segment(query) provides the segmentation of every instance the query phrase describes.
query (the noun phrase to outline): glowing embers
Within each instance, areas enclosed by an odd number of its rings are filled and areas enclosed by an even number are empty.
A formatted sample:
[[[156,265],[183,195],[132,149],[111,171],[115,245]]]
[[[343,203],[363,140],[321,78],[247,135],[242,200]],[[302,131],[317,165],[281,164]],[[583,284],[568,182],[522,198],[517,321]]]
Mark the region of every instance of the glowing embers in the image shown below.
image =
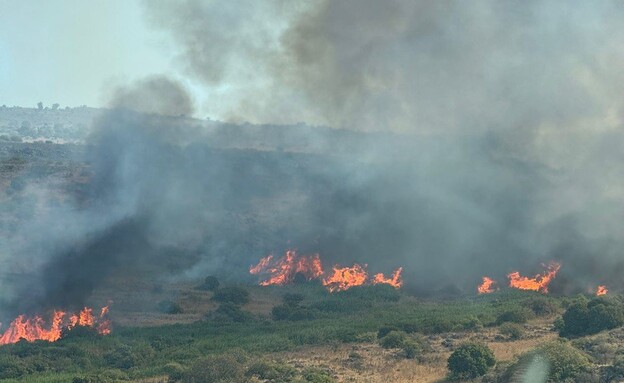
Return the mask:
[[[598,296],[606,295],[608,292],[608,290],[606,286],[604,285],[599,285],[596,290],[595,295]]]
[[[284,256],[276,260],[270,255],[260,260],[258,264],[250,268],[249,272],[254,275],[262,274],[269,276],[265,280],[260,282],[261,286],[276,285],[286,285],[294,282],[297,274],[302,275],[307,281],[319,278],[323,273],[321,262],[318,254],[310,256],[298,256],[295,251],[289,250]]]
[[[477,287],[477,290],[478,294],[484,294],[491,293],[499,289],[495,287],[497,283],[492,279],[486,276],[485,275],[482,279],[482,283]]]
[[[104,335],[111,334],[110,321],[108,318],[108,307],[104,306],[98,315],[94,315],[92,309],[86,307],[78,313],[69,313],[58,310],[53,311],[50,321],[47,324],[42,317],[37,315],[30,317],[24,315],[20,315],[12,321],[9,327],[0,336],[0,345],[15,343],[22,339],[29,341],[42,340],[53,342],[59,339],[64,329],[70,330],[77,326],[89,327],[95,329],[99,334]]]
[[[521,276],[519,272],[513,272],[508,274],[509,282],[509,286],[517,289],[538,291],[544,293],[548,293],[548,286],[555,277],[561,266],[559,263],[553,261],[547,266],[547,270],[542,274],[538,274],[531,278]]]
[[[276,259],[271,255],[261,259],[257,265],[250,267],[249,272],[254,275],[266,275],[266,278],[259,283],[263,286],[276,285],[287,285],[295,282],[299,275],[307,281],[319,279],[324,286],[331,292],[347,290],[352,287],[368,284],[387,284],[395,288],[401,288],[403,283],[401,274],[402,268],[395,270],[391,276],[387,277],[382,273],[375,274],[373,278],[369,278],[366,265],[355,264],[350,267],[341,267],[335,264],[328,273],[324,273],[321,261],[318,254],[310,256],[301,256],[289,249],[283,257]]]

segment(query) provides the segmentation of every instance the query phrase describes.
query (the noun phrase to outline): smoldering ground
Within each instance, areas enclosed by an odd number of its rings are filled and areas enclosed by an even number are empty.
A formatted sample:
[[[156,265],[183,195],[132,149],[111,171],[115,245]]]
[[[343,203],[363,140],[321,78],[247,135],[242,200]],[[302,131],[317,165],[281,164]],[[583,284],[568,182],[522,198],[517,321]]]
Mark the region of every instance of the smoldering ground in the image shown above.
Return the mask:
[[[540,271],[538,263],[556,259],[564,264],[552,290],[602,283],[617,289],[621,267],[622,173],[621,97],[615,86],[623,74],[617,63],[622,53],[614,43],[623,32],[615,20],[619,11],[610,2],[594,7],[564,3],[428,2],[320,1],[297,7],[280,1],[218,7],[213,3],[190,1],[146,4],[151,22],[171,32],[188,67],[188,75],[206,85],[210,95],[230,95],[209,100],[208,110],[229,119],[262,122],[308,122],[336,127],[213,124],[211,129],[191,118],[193,101],[178,83],[158,76],[119,89],[108,111],[95,124],[85,157],[91,177],[79,196],[48,207],[22,221],[16,231],[29,241],[10,241],[10,258],[23,254],[33,261],[33,276],[5,284],[4,309],[13,312],[56,306],[80,305],[112,276],[125,274],[151,279],[217,274],[231,281],[253,281],[246,271],[259,257],[291,247],[303,252],[319,252],[326,263],[368,263],[371,270],[386,272],[403,265],[406,288],[423,294],[451,284],[470,292],[483,274],[502,280],[507,272],[518,269],[526,275]],[[255,37],[249,40],[237,38],[237,33]],[[40,184],[29,188],[46,194]],[[233,20],[226,29],[218,21]]]

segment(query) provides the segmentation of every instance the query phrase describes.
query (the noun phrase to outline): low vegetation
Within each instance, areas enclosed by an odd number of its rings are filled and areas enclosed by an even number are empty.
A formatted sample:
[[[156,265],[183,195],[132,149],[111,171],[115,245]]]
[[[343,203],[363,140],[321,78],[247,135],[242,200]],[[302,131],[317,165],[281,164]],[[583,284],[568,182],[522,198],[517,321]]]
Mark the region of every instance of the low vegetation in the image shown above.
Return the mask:
[[[372,345],[393,360],[417,365],[439,357],[431,348],[431,339],[449,339],[447,350],[453,354],[448,360],[449,376],[455,380],[485,375],[489,382],[505,381],[503,377],[514,375],[528,358],[540,356],[559,369],[552,379],[567,379],[571,376],[624,376],[624,348],[617,339],[624,339],[624,333],[607,333],[544,346],[510,364],[499,363],[493,368],[494,361],[488,348],[478,344],[463,344],[466,340],[483,338],[489,332],[492,343],[498,333],[508,341],[531,339],[527,332],[533,322],[519,324],[531,318],[552,323],[562,306],[557,299],[529,292],[503,291],[492,294],[445,300],[416,299],[386,286],[371,286],[332,294],[314,283],[286,287],[223,286],[212,292],[197,292],[196,297],[210,303],[202,319],[195,322],[146,327],[124,327],[114,324],[111,336],[101,336],[91,332],[69,331],[57,342],[20,342],[0,347],[0,378],[10,382],[107,382],[135,381],[143,378],[165,376],[172,382],[229,382],[225,376],[235,377],[237,382],[335,382],[336,378],[330,368],[300,364],[279,358],[283,352],[299,352],[313,346],[330,347]],[[588,312],[618,313],[619,299],[570,301],[559,322],[568,327],[578,304]],[[344,354],[344,364],[355,371],[367,365],[365,352],[353,350]],[[258,294],[274,303],[263,311],[254,310]],[[604,328],[604,321],[588,320],[593,328]],[[156,312],[166,311],[154,306]]]

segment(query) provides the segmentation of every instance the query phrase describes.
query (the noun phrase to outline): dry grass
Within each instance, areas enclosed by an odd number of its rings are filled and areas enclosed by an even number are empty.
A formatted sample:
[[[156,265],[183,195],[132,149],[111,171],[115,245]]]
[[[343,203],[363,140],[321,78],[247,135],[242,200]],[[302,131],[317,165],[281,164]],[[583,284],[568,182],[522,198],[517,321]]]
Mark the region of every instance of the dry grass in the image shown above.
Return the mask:
[[[486,343],[493,351],[498,361],[509,361],[543,343],[556,338],[556,333],[550,331],[551,320],[540,319],[526,324],[527,334],[525,338],[514,341],[496,341],[497,328],[490,328],[474,333],[450,333],[431,336],[427,338],[432,351],[425,354],[418,360],[405,359],[396,350],[385,350],[375,343],[310,347],[291,352],[279,353],[270,356],[277,359],[298,367],[314,366],[329,369],[339,382],[384,383],[426,383],[443,382],[447,373],[446,362],[455,346],[468,341],[475,341]],[[356,364],[350,356],[351,352],[359,355]]]

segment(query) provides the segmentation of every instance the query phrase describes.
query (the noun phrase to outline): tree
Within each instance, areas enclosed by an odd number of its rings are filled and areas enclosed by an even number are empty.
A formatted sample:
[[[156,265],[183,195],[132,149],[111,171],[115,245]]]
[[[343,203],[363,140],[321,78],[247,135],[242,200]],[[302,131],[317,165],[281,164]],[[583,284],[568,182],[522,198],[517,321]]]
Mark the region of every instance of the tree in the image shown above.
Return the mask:
[[[43,110],[43,104],[41,101],[37,103],[37,107],[39,110]]]
[[[52,106],[53,111],[54,110],[58,110],[58,109],[60,106],[60,104],[56,103],[55,102]]]

